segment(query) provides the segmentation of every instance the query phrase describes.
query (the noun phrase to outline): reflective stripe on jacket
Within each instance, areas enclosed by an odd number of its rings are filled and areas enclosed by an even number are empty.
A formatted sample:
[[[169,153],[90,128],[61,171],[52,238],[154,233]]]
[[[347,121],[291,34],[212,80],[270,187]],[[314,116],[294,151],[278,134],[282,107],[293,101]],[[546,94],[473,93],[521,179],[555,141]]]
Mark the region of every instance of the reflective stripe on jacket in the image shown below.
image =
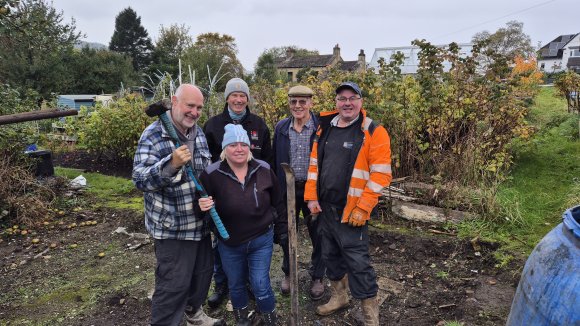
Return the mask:
[[[391,161],[390,138],[385,128],[376,124],[366,116],[366,111],[361,108],[362,116],[360,127],[364,135],[364,140],[356,158],[349,185],[346,203],[343,212],[342,223],[348,222],[348,218],[354,208],[358,207],[366,212],[368,219],[373,208],[377,205],[381,190],[389,185],[392,178],[391,167]],[[318,159],[319,147],[325,144],[317,142],[320,138],[330,127],[330,121],[338,114],[337,110],[330,112],[324,112],[320,114],[320,122],[312,148],[304,199],[307,201],[318,200],[318,177],[321,164]]]

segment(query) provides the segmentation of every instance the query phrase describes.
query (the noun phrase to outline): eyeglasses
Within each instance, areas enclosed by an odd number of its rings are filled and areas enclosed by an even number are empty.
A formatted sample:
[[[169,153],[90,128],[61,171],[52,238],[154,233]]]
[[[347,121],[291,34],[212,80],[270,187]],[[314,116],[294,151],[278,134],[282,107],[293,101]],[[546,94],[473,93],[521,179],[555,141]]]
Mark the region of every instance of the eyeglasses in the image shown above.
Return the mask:
[[[299,105],[303,106],[307,104],[307,100],[305,99],[292,99],[290,100],[289,101],[290,105],[295,106],[297,104],[301,104]]]
[[[336,101],[343,103],[344,103],[348,101],[352,103],[353,102],[357,100],[361,99],[361,97],[353,96],[352,96],[348,98],[346,97],[338,97],[337,96]]]

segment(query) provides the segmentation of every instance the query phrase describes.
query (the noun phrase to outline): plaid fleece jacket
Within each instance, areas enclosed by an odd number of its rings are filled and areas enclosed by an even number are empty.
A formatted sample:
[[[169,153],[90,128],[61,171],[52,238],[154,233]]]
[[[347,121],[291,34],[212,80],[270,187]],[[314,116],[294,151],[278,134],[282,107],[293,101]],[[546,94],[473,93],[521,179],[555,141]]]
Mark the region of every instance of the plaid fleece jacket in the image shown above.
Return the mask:
[[[168,164],[175,147],[169,135],[160,122],[156,121],[145,129],[140,138],[134,160],[132,179],[136,187],[144,192],[145,220],[145,227],[154,239],[200,240],[209,234],[209,219],[201,214],[198,208],[194,182],[188,176],[184,167],[178,170],[174,176],[166,177],[162,175],[163,167]],[[196,127],[195,150],[193,156],[194,173],[198,176],[211,161],[211,156],[207,144],[206,138],[201,128]]]

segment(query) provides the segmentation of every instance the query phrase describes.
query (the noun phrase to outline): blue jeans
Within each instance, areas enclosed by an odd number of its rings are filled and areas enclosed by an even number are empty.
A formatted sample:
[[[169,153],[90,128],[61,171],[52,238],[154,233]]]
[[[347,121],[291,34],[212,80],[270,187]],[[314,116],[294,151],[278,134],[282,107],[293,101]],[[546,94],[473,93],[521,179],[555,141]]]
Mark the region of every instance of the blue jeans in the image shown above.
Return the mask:
[[[252,240],[237,246],[228,246],[219,239],[218,248],[222,261],[223,268],[227,276],[231,301],[234,309],[241,309],[248,306],[248,296],[246,285],[249,269],[249,279],[256,301],[259,311],[263,313],[268,313],[274,311],[276,303],[274,293],[271,286],[269,273],[273,249],[273,228],[271,227],[266,233]]]

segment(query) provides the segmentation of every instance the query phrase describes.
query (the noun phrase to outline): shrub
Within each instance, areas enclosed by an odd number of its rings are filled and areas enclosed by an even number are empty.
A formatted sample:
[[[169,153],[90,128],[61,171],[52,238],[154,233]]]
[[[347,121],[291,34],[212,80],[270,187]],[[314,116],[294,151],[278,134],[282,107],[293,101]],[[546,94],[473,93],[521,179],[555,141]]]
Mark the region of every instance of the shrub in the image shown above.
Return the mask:
[[[23,152],[27,145],[35,143],[38,138],[37,126],[37,122],[24,122],[0,126],[0,151],[5,154],[10,156],[14,154]],[[36,92],[29,90],[22,92],[14,88],[9,85],[0,83],[0,115],[7,115],[31,111],[38,109],[35,99],[38,95]]]
[[[418,72],[413,76],[401,74],[399,67],[403,59],[401,54],[395,55],[390,63],[382,60],[378,74],[371,71],[364,73],[347,73],[335,70],[327,70],[316,76],[309,76],[301,82],[314,90],[315,111],[332,110],[334,106],[334,89],[342,81],[351,80],[359,84],[363,92],[364,107],[373,119],[383,124],[390,133],[394,171],[396,176],[408,176],[428,181],[434,176],[438,176],[444,184],[451,182],[475,187],[481,183],[494,184],[503,178],[511,163],[510,145],[514,139],[527,139],[534,130],[526,124],[527,102],[536,94],[541,77],[532,60],[516,59],[514,70],[499,66],[502,60],[481,72],[478,64],[479,48],[475,45],[472,55],[460,58],[458,45],[452,44],[445,48],[436,47],[425,41],[415,41],[414,44],[421,48]],[[288,113],[286,93],[291,84],[275,85],[257,82],[251,91],[256,99],[256,108],[271,126]],[[443,70],[444,62],[448,62],[452,68],[447,71]]]
[[[566,98],[568,105],[568,111],[573,112],[580,113],[580,74],[571,71],[558,75],[554,83],[554,84],[558,90],[560,95]]]
[[[36,122],[23,122],[0,126],[0,222],[33,225],[45,218],[49,212],[50,203],[55,199],[55,194],[50,187],[42,183],[35,178],[33,172],[34,162],[23,153],[27,145],[36,143],[38,139],[38,128]],[[5,115],[33,111],[39,107],[36,102],[37,94],[30,90],[22,92],[5,84],[0,84],[0,115]]]
[[[140,96],[132,95],[128,95],[111,103],[107,106],[97,105],[94,110],[89,110],[85,108],[81,109],[79,117],[71,119],[72,123],[69,128],[72,133],[78,133],[80,144],[90,151],[116,159],[131,160],[136,150],[138,140],[141,134],[146,127],[156,119],[148,117],[144,112],[144,108],[148,105]]]

